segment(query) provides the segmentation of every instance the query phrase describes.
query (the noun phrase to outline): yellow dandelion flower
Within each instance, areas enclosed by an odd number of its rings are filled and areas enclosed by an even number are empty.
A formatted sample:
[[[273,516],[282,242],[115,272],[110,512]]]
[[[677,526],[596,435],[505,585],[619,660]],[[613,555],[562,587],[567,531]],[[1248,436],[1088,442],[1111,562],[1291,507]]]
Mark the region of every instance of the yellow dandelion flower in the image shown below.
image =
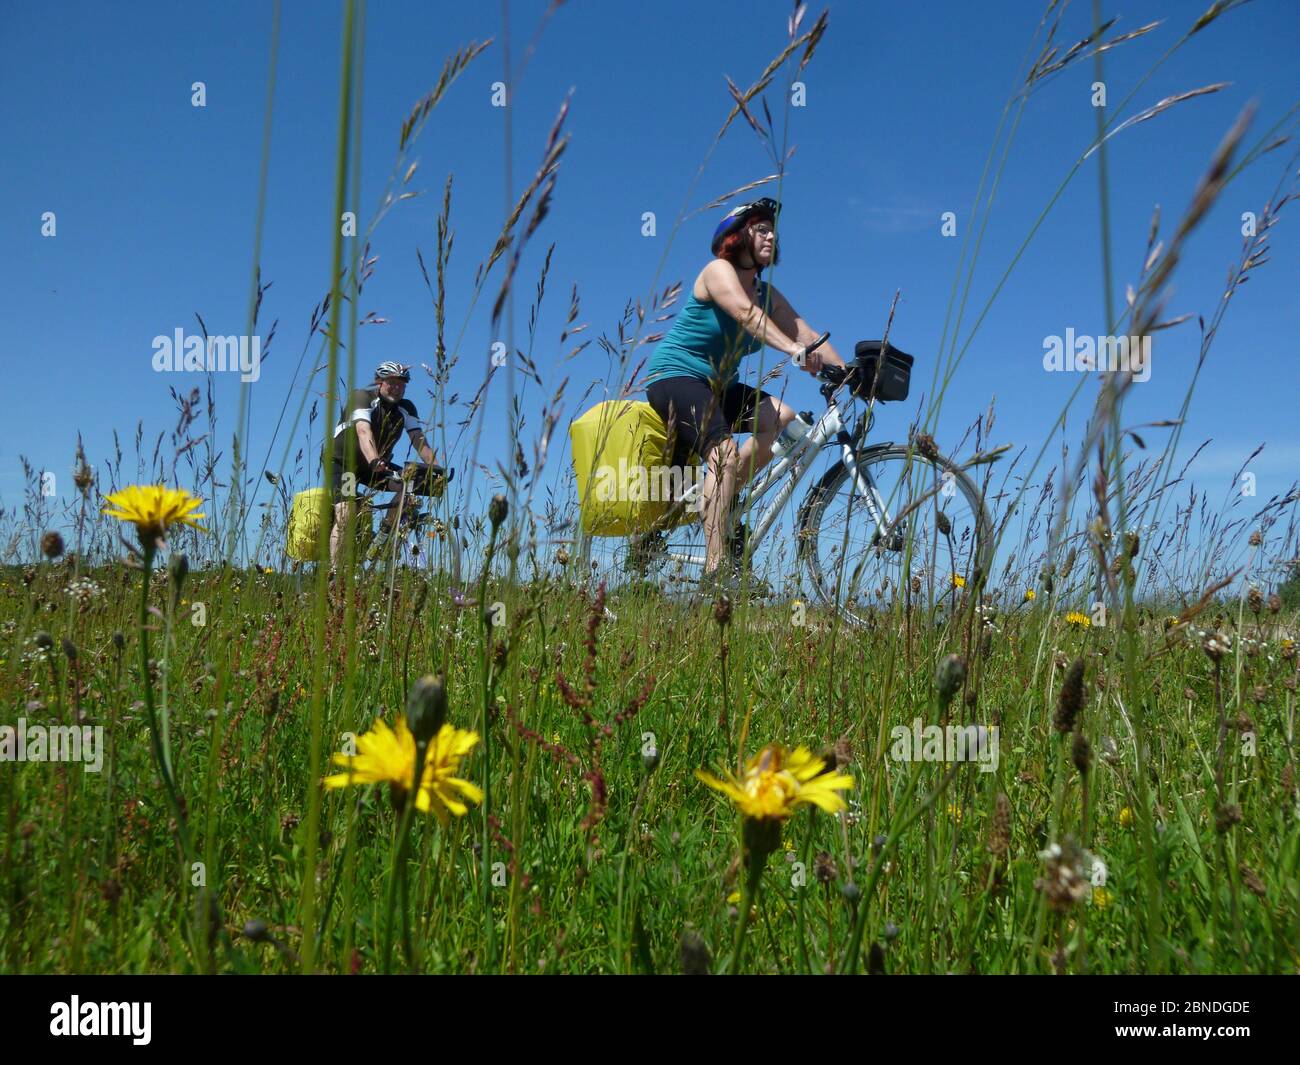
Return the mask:
[[[1082,628],[1087,628],[1091,626],[1091,619],[1087,614],[1077,611],[1073,611],[1066,614],[1065,621],[1069,624]]]
[[[951,577],[951,583],[954,588],[964,588],[966,585],[966,579],[962,575],[953,573]]]
[[[1128,828],[1133,824],[1134,818],[1134,813],[1130,807],[1125,806],[1120,809],[1118,816],[1118,822],[1122,828]]]
[[[1035,589],[1025,589],[1024,598],[1025,601],[1033,601],[1036,597]]]
[[[813,804],[830,814],[846,809],[845,800],[836,792],[854,787],[852,777],[832,771],[826,773],[824,761],[802,746],[789,753],[779,744],[771,744],[749,760],[740,779],[728,774],[723,779],[701,770],[696,770],[696,776],[704,783],[728,796],[747,818],[785,820],[800,804]]]
[[[274,574],[275,572],[274,568],[270,566],[265,566],[263,569],[263,573],[267,575]]]
[[[728,905],[739,907],[742,900],[742,896],[740,891],[733,891],[727,898]],[[757,915],[757,908],[751,904],[750,911],[750,920],[756,919]]]
[[[192,496],[183,489],[171,489],[164,485],[141,486],[134,485],[104,497],[111,506],[101,512],[112,517],[135,524],[140,541],[148,549],[152,549],[156,541],[164,535],[170,527],[177,524],[187,525],[206,532],[194,519],[206,517],[204,513],[193,513],[203,500]]]
[[[348,772],[326,777],[323,782],[326,788],[339,788],[354,784],[388,783],[403,802],[412,785],[416,756],[416,742],[403,717],[398,717],[396,732],[381,720],[377,720],[371,730],[356,739],[358,755],[334,754],[333,763],[347,768]],[[432,812],[445,827],[449,822],[449,814],[464,816],[469,810],[464,800],[475,803],[482,802],[482,791],[474,784],[457,776],[460,761],[479,742],[477,733],[456,728],[445,722],[428,747],[415,807],[422,813]]]
[[[1112,903],[1114,899],[1114,894],[1108,888],[1100,887],[1094,887],[1092,894],[1092,901],[1094,906],[1099,909],[1104,909]]]

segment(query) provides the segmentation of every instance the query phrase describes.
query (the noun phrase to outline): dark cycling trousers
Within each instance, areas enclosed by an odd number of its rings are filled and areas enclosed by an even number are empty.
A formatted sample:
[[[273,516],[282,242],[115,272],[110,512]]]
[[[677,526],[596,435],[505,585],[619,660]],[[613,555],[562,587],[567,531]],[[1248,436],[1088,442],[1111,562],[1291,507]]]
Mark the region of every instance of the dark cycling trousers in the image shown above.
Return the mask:
[[[685,466],[693,462],[693,456],[700,457],[718,442],[731,436],[732,431],[753,432],[759,403],[771,395],[739,381],[728,384],[718,395],[709,381],[687,376],[674,376],[656,380],[647,386],[647,400],[667,425],[673,465]]]
[[[415,495],[440,497],[445,490],[446,484],[451,478],[442,467],[412,463],[416,472],[411,482],[410,492]],[[357,488],[367,487],[377,491],[396,491],[403,485],[399,477],[375,473],[366,467],[355,471]],[[336,461],[332,466],[332,484],[335,495],[341,494],[344,466]]]

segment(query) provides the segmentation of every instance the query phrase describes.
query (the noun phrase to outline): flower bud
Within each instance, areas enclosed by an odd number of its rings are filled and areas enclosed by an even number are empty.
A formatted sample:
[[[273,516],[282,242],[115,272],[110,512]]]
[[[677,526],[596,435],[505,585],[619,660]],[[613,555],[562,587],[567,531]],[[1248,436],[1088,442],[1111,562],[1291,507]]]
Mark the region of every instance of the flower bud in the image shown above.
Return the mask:
[[[732,604],[730,598],[724,593],[714,602],[714,615],[716,623],[721,627],[725,627],[730,623],[732,615]]]
[[[941,703],[945,705],[950,701],[953,695],[965,682],[967,672],[965,663],[960,656],[953,654],[945,657],[941,662],[936,675],[936,685]]]
[[[48,531],[42,536],[40,544],[42,553],[49,559],[53,560],[61,556],[64,551],[64,542],[60,534],[55,531]]]
[[[508,515],[509,508],[506,496],[501,494],[495,494],[490,501],[488,511],[489,520],[493,529],[499,527],[505,520]]]
[[[426,675],[417,680],[409,692],[406,709],[407,724],[417,743],[427,743],[435,737],[446,719],[447,701],[441,674],[437,676]]]

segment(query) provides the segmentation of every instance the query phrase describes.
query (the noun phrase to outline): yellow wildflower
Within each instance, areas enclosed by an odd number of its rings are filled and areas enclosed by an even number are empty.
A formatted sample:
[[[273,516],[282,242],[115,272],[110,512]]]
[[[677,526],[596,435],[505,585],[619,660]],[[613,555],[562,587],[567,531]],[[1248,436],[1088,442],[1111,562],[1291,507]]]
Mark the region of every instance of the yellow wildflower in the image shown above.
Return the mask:
[[[1087,628],[1091,626],[1091,619],[1087,614],[1077,611],[1072,611],[1066,614],[1065,621],[1069,624],[1082,628]]]
[[[1092,897],[1092,901],[1094,906],[1099,909],[1104,909],[1112,903],[1114,899],[1114,894],[1108,889],[1101,886],[1093,888]]]
[[[377,720],[371,730],[356,739],[358,755],[335,754],[332,762],[348,768],[347,772],[324,778],[325,788],[340,788],[353,784],[388,783],[399,805],[412,788],[416,755],[416,742],[403,717],[399,717],[395,733],[383,720]],[[477,733],[456,728],[445,722],[428,747],[415,807],[422,813],[433,812],[443,826],[449,824],[449,813],[463,817],[469,810],[462,798],[474,803],[482,802],[483,792],[474,784],[456,776],[460,760],[479,742]]]
[[[1133,824],[1134,818],[1134,813],[1130,807],[1125,806],[1120,809],[1118,816],[1118,822],[1122,828],[1128,828]]]
[[[742,900],[741,891],[733,891],[727,898],[728,905],[739,907]],[[757,918],[758,912],[756,906],[751,905],[750,910],[750,919],[753,920]]]
[[[853,787],[853,779],[847,775],[825,770],[825,762],[802,746],[789,753],[779,744],[771,744],[749,760],[740,779],[728,774],[722,779],[697,768],[696,776],[706,784],[728,796],[747,818],[781,820],[787,819],[799,804],[813,804],[830,814],[846,809],[846,801],[836,792]]]
[[[1032,589],[1026,589],[1024,595],[1025,602],[1032,601],[1036,598],[1036,594],[1035,590],[1031,588]]]
[[[202,505],[202,500],[192,496],[183,489],[171,489],[164,485],[142,486],[134,485],[104,497],[113,506],[104,508],[102,512],[112,517],[135,524],[140,542],[148,549],[152,549],[157,539],[161,538],[171,526],[178,524],[188,525],[204,532],[194,519],[205,517],[204,513],[192,513],[196,508]]]
[[[966,584],[966,580],[964,576],[954,573],[951,577],[951,583],[954,588],[964,588]]]

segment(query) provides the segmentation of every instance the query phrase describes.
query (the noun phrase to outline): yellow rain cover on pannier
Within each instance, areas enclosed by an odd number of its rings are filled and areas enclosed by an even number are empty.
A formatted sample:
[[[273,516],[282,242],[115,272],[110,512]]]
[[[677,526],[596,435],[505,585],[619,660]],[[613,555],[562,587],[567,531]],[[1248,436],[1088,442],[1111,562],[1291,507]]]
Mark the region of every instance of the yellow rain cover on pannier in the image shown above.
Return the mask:
[[[624,536],[645,531],[669,509],[671,502],[703,477],[698,465],[677,469],[670,466],[672,456],[666,455],[667,431],[664,422],[648,402],[622,400],[602,402],[575,419],[569,428],[583,530],[593,536]],[[683,524],[696,518],[689,506],[676,524]]]
[[[286,536],[286,552],[290,557],[300,561],[315,561],[317,556],[320,510],[325,490],[322,486],[299,492],[294,496]]]

